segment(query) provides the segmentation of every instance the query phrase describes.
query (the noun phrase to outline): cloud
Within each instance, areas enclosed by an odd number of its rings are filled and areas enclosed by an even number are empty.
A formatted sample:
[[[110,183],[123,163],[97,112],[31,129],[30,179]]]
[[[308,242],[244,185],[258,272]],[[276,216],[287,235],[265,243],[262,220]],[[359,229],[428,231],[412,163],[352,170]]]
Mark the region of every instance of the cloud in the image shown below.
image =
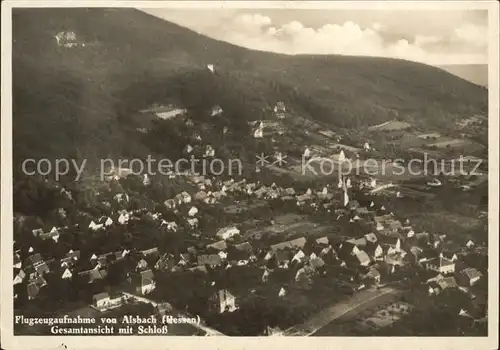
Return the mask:
[[[476,25],[470,24],[466,24],[456,29],[455,30],[455,34],[458,40],[464,41],[474,45],[486,47],[488,43],[488,32],[486,27],[481,27]]]
[[[462,11],[401,11],[397,13],[393,11],[312,11],[263,10],[258,12],[227,9],[210,11],[198,11],[149,9],[147,12],[187,27],[205,35],[251,49],[289,54],[332,54],[388,57],[405,59],[433,65],[456,64],[487,63],[488,30],[486,12]]]
[[[315,29],[306,26],[296,20],[279,25],[274,25],[270,17],[257,14],[242,14],[226,22],[220,30],[212,35],[218,39],[224,40],[234,44],[258,50],[278,52],[288,54],[334,54],[364,56],[373,56],[399,58],[430,64],[487,63],[487,28],[472,24],[466,23],[452,31],[452,35],[426,35],[416,34],[411,37],[400,38],[394,41],[394,34],[385,35],[391,29],[377,22],[363,28],[352,21],[347,21],[342,24],[326,24]]]

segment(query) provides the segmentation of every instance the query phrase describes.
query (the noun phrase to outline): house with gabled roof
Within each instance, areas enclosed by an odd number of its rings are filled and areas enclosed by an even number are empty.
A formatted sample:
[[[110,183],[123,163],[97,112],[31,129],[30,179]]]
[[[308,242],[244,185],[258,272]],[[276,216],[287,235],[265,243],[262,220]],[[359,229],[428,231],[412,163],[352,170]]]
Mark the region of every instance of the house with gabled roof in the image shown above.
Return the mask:
[[[228,247],[227,254],[227,260],[231,262],[240,266],[248,264],[249,261],[253,254],[251,245],[247,242],[237,245]]]
[[[368,242],[367,246],[364,249],[370,257],[371,256],[376,261],[380,261],[384,260],[384,249],[382,245],[378,243],[374,243]]]
[[[404,258],[405,258],[407,254],[405,251],[394,249],[396,248],[390,247],[389,248],[386,255],[385,254],[384,260],[388,265],[395,266],[401,266],[405,265],[406,261]]]
[[[80,257],[80,252],[79,250],[75,251],[71,250],[66,254],[66,256],[60,260],[60,266],[63,267],[70,267],[74,266],[79,259]]]
[[[458,286],[456,282],[455,277],[451,276],[449,277],[444,277],[437,280],[437,283],[442,290],[448,289],[451,288],[457,288]]]
[[[320,257],[324,260],[331,261],[338,258],[337,253],[330,244],[329,246],[324,246],[321,250],[318,255]]]
[[[224,251],[222,250],[217,253],[221,259],[222,261],[226,261],[228,254]],[[227,268],[231,267],[231,263],[228,263],[229,267],[227,265],[226,268]]]
[[[101,268],[97,267],[89,270],[82,271],[78,273],[78,277],[84,282],[90,284],[95,283],[93,282],[104,280],[107,276],[107,271]]]
[[[360,249],[354,244],[350,242],[346,241],[340,244],[338,248],[338,255],[341,260],[352,260],[352,257],[360,251]]]
[[[68,268],[66,268],[61,276],[61,279],[68,279],[72,278],[73,275],[70,269]]]
[[[136,292],[141,294],[146,295],[150,293],[154,290],[156,285],[154,275],[151,269],[146,269],[130,273],[129,279],[131,284]]]
[[[208,196],[207,192],[206,192],[202,190],[198,192],[194,195],[194,199],[198,201],[204,201],[207,197]]]
[[[152,248],[139,251],[145,258],[159,259],[158,258],[160,254],[159,250],[156,246]]]
[[[265,269],[261,277],[261,281],[264,283],[268,281],[270,274],[270,270],[266,268]]]
[[[206,248],[210,248],[214,249],[218,251],[222,251],[227,249],[227,244],[225,240],[220,240],[222,241],[215,242],[206,246]]]
[[[13,267],[16,268],[20,269],[22,267],[22,263],[20,253],[19,251],[15,251],[14,253],[13,260]]]
[[[253,249],[252,245],[248,242],[244,242],[234,245],[234,248],[239,251],[244,251],[250,253],[252,253]]]
[[[175,265],[175,259],[173,255],[172,254],[164,253],[158,260],[155,264],[155,269],[160,271],[165,270],[171,270]]]
[[[130,218],[130,214],[128,212],[124,211],[125,212],[121,212],[118,217],[117,220],[119,224],[123,225],[127,224]]]
[[[466,285],[471,286],[475,285],[483,276],[481,272],[474,268],[466,268],[460,272],[460,280],[465,282]]]
[[[121,251],[119,252],[110,252],[102,254],[97,257],[97,264],[102,267],[106,266],[120,258],[122,253]]]
[[[25,268],[27,266],[32,266],[44,262],[40,253],[36,253],[31,255],[29,255],[24,264]]]
[[[106,292],[100,292],[102,293],[98,293],[93,296],[93,306],[94,306],[99,309],[102,309],[109,305],[111,301],[110,295]]]
[[[354,239],[354,238],[347,240],[347,242],[352,244],[358,247],[359,248],[363,247],[367,245],[367,241],[365,237],[359,237],[361,238]]]
[[[303,203],[312,199],[312,195],[307,193],[303,193],[305,194],[299,195],[296,198],[298,203]]]
[[[284,102],[282,101],[278,101],[274,107],[274,111],[275,113],[282,112],[286,112],[286,107]]]
[[[21,269],[17,270],[18,269],[14,269],[14,274],[13,285],[19,284],[23,282],[26,276],[25,272]]]
[[[98,224],[96,223],[92,220],[89,225],[88,228],[91,230],[96,231],[101,229],[105,227],[104,226],[103,224]]]
[[[113,221],[111,217],[103,216],[99,218],[98,223],[104,225],[106,227],[108,227],[112,225],[113,223]]]
[[[293,256],[292,252],[289,250],[279,250],[275,252],[274,251],[272,258],[278,268],[288,268]]]
[[[30,300],[37,298],[39,294],[41,289],[47,286],[47,281],[41,276],[39,276],[34,279],[30,280],[30,281],[27,286],[27,292],[29,301]]]
[[[180,253],[179,256],[179,260],[176,265],[185,266],[189,264],[192,263],[193,259],[192,255],[188,253]]]
[[[292,187],[288,187],[290,188],[286,188],[284,191],[284,195],[285,194],[289,196],[293,196],[297,193],[295,191]]]
[[[361,216],[367,216],[365,215],[370,214],[370,211],[365,207],[361,207],[361,206],[355,209],[355,213]]]
[[[361,266],[368,266],[371,262],[370,258],[366,252],[362,250],[359,250],[359,251],[355,253],[355,256]]]
[[[298,251],[297,250],[293,256],[292,261],[292,262],[296,262],[299,263],[303,261],[306,257],[305,253],[300,249]]]
[[[226,240],[236,235],[240,235],[240,231],[237,227],[233,226],[229,226],[218,230],[216,234],[216,236],[222,239]]]
[[[327,236],[323,236],[325,237],[321,237],[316,239],[316,243],[320,245],[327,245],[329,244],[329,240]]]
[[[189,218],[188,217],[187,222],[190,227],[190,228],[194,229],[194,228],[198,227],[199,223],[199,222],[198,218]]]
[[[32,232],[33,236],[37,237],[45,232],[43,230],[42,228],[36,228],[38,229],[33,229]]]
[[[325,267],[325,263],[324,260],[320,257],[314,257],[316,258],[311,258],[309,262],[312,268],[316,271],[323,271],[321,270]]]
[[[428,285],[428,294],[431,295],[436,295],[440,294],[441,290],[439,286],[436,281],[432,281],[427,283]]]
[[[215,254],[208,254],[206,255],[198,255],[197,257],[197,261],[198,265],[207,265],[213,268],[221,265],[222,261],[219,255]]]
[[[221,190],[222,191],[215,191],[210,194],[210,198],[212,198],[216,201],[226,196],[226,192]]]
[[[374,267],[370,268],[368,273],[367,273],[366,277],[373,279],[376,283],[380,283],[381,279],[381,275],[379,271]]]
[[[174,198],[178,204],[183,204],[181,203],[187,204],[191,202],[192,198],[190,194],[185,191],[182,192],[174,197]]]
[[[295,282],[302,282],[309,283],[311,282],[311,278],[314,274],[316,272],[314,268],[310,265],[304,265],[304,266],[298,269],[295,275]]]
[[[376,235],[377,234],[370,232],[372,233],[365,234],[364,237],[367,242],[376,243],[377,243],[378,239]]]
[[[166,209],[173,209],[175,208],[177,204],[175,199],[168,199],[164,201],[164,205],[168,208]]]
[[[442,274],[451,274],[455,272],[455,263],[452,261],[444,257],[438,257],[425,261],[425,263],[426,269],[438,272]]]
[[[164,220],[163,219],[160,225],[161,226],[166,226],[166,229],[171,232],[176,232],[177,230],[178,225],[177,224],[175,221],[167,222]]]
[[[43,240],[52,239],[57,243],[60,236],[59,230],[55,229],[57,230],[52,230],[50,231],[45,233],[45,232],[40,233],[36,236]]]
[[[148,264],[146,260],[144,259],[140,259],[137,264],[136,267],[136,271],[139,271],[148,269]]]
[[[265,196],[269,189],[265,186],[263,186],[256,190],[255,190],[253,194],[258,198],[261,198]]]
[[[221,289],[216,292],[210,299],[210,305],[212,309],[216,310],[220,313],[228,312],[232,312],[238,309],[236,301],[236,297],[230,292],[226,289]]]
[[[194,272],[201,272],[207,274],[208,272],[208,271],[205,265],[200,265],[202,266],[196,266],[188,268],[187,271]]]
[[[188,214],[190,217],[194,216],[198,213],[198,209],[194,206],[193,206],[189,209]]]
[[[272,245],[271,246],[270,248],[273,252],[287,248],[292,249],[303,249],[307,241],[305,237],[301,237],[292,240]]]
[[[191,175],[189,176],[188,177],[188,181],[189,181],[194,184],[203,183],[205,181],[205,177],[202,175]]]
[[[50,272],[50,269],[48,265],[42,258],[40,254],[41,253],[36,253],[29,256],[26,260],[24,264],[24,270],[26,274],[30,276],[30,280],[31,279],[37,276],[42,276],[45,274]]]
[[[127,193],[117,193],[113,198],[116,202],[120,203],[124,202],[128,202],[129,201],[129,197]]]

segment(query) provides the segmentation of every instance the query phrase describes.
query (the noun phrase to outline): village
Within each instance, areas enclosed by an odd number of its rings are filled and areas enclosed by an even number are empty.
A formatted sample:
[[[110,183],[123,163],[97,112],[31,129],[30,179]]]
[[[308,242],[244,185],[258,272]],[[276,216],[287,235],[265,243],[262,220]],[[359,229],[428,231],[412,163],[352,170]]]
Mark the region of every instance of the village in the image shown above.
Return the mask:
[[[413,289],[424,290],[427,299],[452,291],[461,293],[468,300],[457,306],[456,316],[474,322],[485,318],[485,284],[486,265],[470,266],[478,257],[487,258],[485,241],[463,238],[447,232],[426,232],[398,212],[398,201],[432,195],[432,189],[443,186],[436,176],[422,180],[426,190],[394,185],[391,181],[363,175],[344,175],[320,179],[290,186],[280,183],[283,169],[264,180],[258,178],[269,170],[261,166],[251,179],[244,176],[208,176],[186,172],[178,174],[172,172],[161,179],[147,174],[135,175],[127,168],[113,168],[101,190],[92,194],[92,208],[82,213],[76,204],[73,193],[57,183],[52,186],[66,202],[76,207],[76,216],[61,207],[56,215],[63,226],[43,227],[17,221],[22,239],[14,242],[14,298],[21,311],[51,299],[59,309],[77,313],[104,314],[142,313],[140,317],[174,315],[187,318],[202,317],[204,326],[181,325],[179,333],[247,335],[245,329],[230,330],[236,314],[256,312],[252,303],[263,298],[276,305],[296,310],[285,322],[272,317],[252,331],[252,335],[311,335],[348,313],[368,313],[362,326],[373,331],[373,317],[386,318],[369,312],[377,307],[391,308]],[[361,156],[347,146],[337,146],[333,161],[340,166],[345,162]],[[401,315],[379,322],[384,329],[402,317],[410,317],[414,305],[403,303]],[[172,118],[186,111],[174,106],[154,108],[161,118]],[[263,121],[253,124],[253,136],[257,142],[265,136]],[[273,111],[278,123],[284,119],[286,110],[284,102],[278,102]],[[321,155],[321,145],[304,148],[302,156],[307,159],[314,153]],[[215,147],[205,145],[203,157],[215,157]],[[359,149],[366,154],[374,151],[367,141]],[[170,197],[164,198],[164,183],[176,184],[169,188]],[[212,109],[212,117],[223,112],[219,105]],[[195,151],[189,144],[184,147],[187,155]],[[292,174],[294,165],[290,159],[288,171]],[[284,135],[284,128],[278,128],[278,135]],[[455,190],[463,192],[463,188],[455,184]]]
[[[27,305],[45,297],[44,291],[53,283],[68,290],[87,289],[93,293],[90,306],[94,311],[105,312],[120,308],[136,296],[145,297],[146,303],[156,302],[156,313],[183,307],[187,314],[192,312],[189,305],[177,305],[162,301],[163,283],[176,283],[171,279],[180,274],[200,274],[206,276],[206,281],[212,293],[207,313],[226,314],[239,310],[239,299],[247,298],[244,293],[256,293],[256,288],[265,289],[293,305],[295,294],[300,293],[307,296],[307,288],[297,291],[298,286],[308,286],[320,283],[327,279],[332,298],[325,300],[329,305],[336,299],[341,302],[362,291],[395,286],[400,288],[413,279],[424,285],[430,298],[450,289],[456,289],[468,296],[471,301],[476,300],[475,287],[488,271],[480,271],[465,263],[467,255],[486,251],[484,247],[472,241],[453,242],[447,234],[420,231],[409,222],[386,208],[381,200],[375,195],[357,200],[352,193],[376,187],[376,180],[360,181],[347,177],[340,180],[336,186],[326,186],[297,193],[293,187],[283,188],[274,183],[267,185],[239,180],[218,181],[200,176],[188,176],[188,180],[197,191],[191,193],[183,191],[163,203],[166,210],[172,213],[168,218],[159,212],[152,212],[146,208],[126,209],[130,198],[126,192],[114,194],[113,200],[123,208],[107,215],[90,219],[86,227],[55,227],[46,231],[42,228],[32,229],[35,244],[26,248],[15,246],[14,277],[15,298]],[[164,235],[181,233],[187,241],[195,242],[183,251],[173,252],[152,245],[143,250],[132,247],[105,252],[77,246],[58,257],[50,255],[50,247],[58,244],[76,229],[96,235],[103,235],[112,229],[124,232],[136,222],[148,218]],[[202,211],[221,202],[233,204],[224,208],[231,213],[238,213],[252,208],[250,200],[257,209],[268,202],[273,203],[274,212],[265,223],[249,225],[244,222],[218,227],[212,236],[207,236],[200,228]],[[212,281],[216,275],[238,274],[239,269],[250,270],[257,285],[248,287],[225,281]],[[478,319],[486,316],[466,304],[457,312],[457,316]],[[310,222],[309,215],[326,216],[336,227]],[[150,179],[145,175],[141,182],[145,187],[150,185]],[[278,334],[286,330],[272,330]]]

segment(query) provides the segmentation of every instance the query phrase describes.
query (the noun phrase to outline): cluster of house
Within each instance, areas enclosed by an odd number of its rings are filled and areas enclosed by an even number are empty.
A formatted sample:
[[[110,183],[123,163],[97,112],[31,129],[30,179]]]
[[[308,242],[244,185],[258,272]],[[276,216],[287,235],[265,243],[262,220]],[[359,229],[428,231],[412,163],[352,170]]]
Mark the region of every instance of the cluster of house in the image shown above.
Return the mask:
[[[42,288],[47,286],[46,275],[53,274],[62,280],[73,281],[77,280],[82,284],[91,284],[96,282],[105,280],[108,274],[108,267],[115,262],[125,258],[130,253],[127,249],[98,255],[93,254],[87,259],[82,259],[80,252],[71,250],[60,259],[44,259],[40,253],[33,252],[33,248],[30,248],[30,254],[23,263],[21,260],[19,251],[15,252],[14,267],[14,286],[19,285],[26,285],[28,300],[36,299]],[[128,272],[127,280],[133,291],[142,295],[148,294],[155,289],[154,275],[150,267],[152,261],[156,261],[159,255],[157,248],[150,249],[138,252],[138,261],[135,269]]]
[[[282,135],[286,132],[286,128],[282,121],[278,120],[279,121],[271,120],[261,120],[257,121],[252,121],[248,124],[253,128],[252,133],[253,137],[258,139],[262,138],[266,135],[273,135],[275,134]],[[284,116],[282,113],[280,116]],[[279,119],[283,119],[283,117]]]
[[[66,47],[69,48],[76,47],[80,45],[85,47],[85,43],[80,43],[77,41],[77,37],[74,31],[63,31],[56,34],[55,37],[58,46]]]
[[[96,219],[88,219],[85,225],[89,230],[94,231],[104,230],[116,224],[122,225],[126,225],[133,216],[139,212],[137,211],[128,211],[124,209],[111,214],[111,216],[102,216]],[[68,230],[68,226],[61,227],[57,227],[53,226],[47,233],[41,228],[33,229],[32,232],[33,236],[38,238],[42,240],[47,240],[51,239],[57,243],[61,235],[65,234]],[[160,214],[152,214],[156,218]],[[77,224],[73,227],[79,227],[81,224]],[[125,196],[127,194],[122,194]]]
[[[263,270],[261,279],[264,284],[275,269],[294,269],[296,282],[315,274],[325,274],[328,265],[337,265],[349,272],[355,270],[363,271],[363,278],[369,278],[380,284],[383,273],[393,273],[405,264],[418,264],[430,271],[435,271],[437,275],[427,281],[430,294],[437,294],[442,290],[454,287],[466,288],[475,284],[482,278],[482,273],[460,263],[460,252],[449,256],[438,249],[446,237],[423,233],[409,236],[390,237],[371,232],[361,237],[332,242],[327,235],[308,242],[305,236],[272,245],[266,249],[254,249],[250,242],[234,243],[234,239],[240,235],[240,230],[233,225],[218,230],[217,235],[220,241],[207,245],[204,249],[189,247],[186,252],[177,256],[167,253],[162,254],[156,247],[139,252],[135,269],[127,274],[127,279],[134,293],[141,295],[147,295],[155,289],[155,279],[153,271],[172,271],[179,270],[208,272],[208,268],[228,268],[250,264]],[[14,285],[22,283],[26,278],[26,286],[29,299],[35,299],[43,287],[47,286],[46,274],[57,271],[62,279],[72,280],[74,273],[80,280],[90,284],[106,278],[108,266],[129,255],[130,251],[124,250],[98,255],[93,254],[82,263],[79,251],[70,251],[60,260],[44,260],[40,253],[34,253],[31,248],[30,254],[25,261],[21,262],[19,252],[15,253],[14,268]],[[225,289],[217,292],[214,300],[220,312],[231,311],[237,309],[236,297]],[[469,250],[474,249],[474,242],[469,241],[463,249]],[[287,294],[284,285],[277,293],[281,298]],[[106,307],[113,306],[111,299],[106,298]],[[90,266],[83,270],[77,266]],[[346,274],[352,282],[354,276]],[[103,306],[96,300],[96,307]],[[359,283],[359,288],[365,286]]]
[[[188,179],[198,190],[193,196],[184,190],[163,204],[172,211],[187,209],[186,221],[189,227],[197,228],[199,209],[194,205],[196,201],[211,204],[231,193],[243,193],[257,198],[291,200],[301,207],[308,203],[313,207],[335,212],[337,220],[347,218],[350,223],[361,222],[372,226],[371,231],[359,237],[350,237],[334,242],[327,236],[308,241],[304,236],[276,244],[264,249],[255,249],[250,241],[239,242],[240,230],[234,226],[224,227],[215,233],[218,240],[201,248],[189,247],[187,251],[176,256],[167,253],[163,254],[155,247],[140,252],[135,269],[128,272],[127,280],[135,294],[147,295],[155,289],[154,271],[171,271],[178,270],[208,272],[208,268],[220,268],[229,269],[236,266],[251,265],[262,269],[262,283],[266,282],[275,269],[294,269],[297,283],[315,274],[325,274],[329,265],[337,265],[344,269],[351,283],[355,277],[349,271],[362,271],[361,276],[379,283],[385,273],[394,273],[406,264],[417,264],[429,271],[435,271],[438,276],[428,281],[430,294],[436,294],[447,288],[472,286],[482,278],[482,273],[459,262],[461,251],[451,255],[442,249],[447,236],[414,231],[408,220],[403,223],[397,219],[382,206],[377,206],[372,202],[366,206],[361,206],[358,201],[349,199],[349,189],[354,186],[349,178],[340,179],[337,187],[342,190],[341,207],[333,205],[335,193],[326,185],[320,193],[309,189],[304,194],[297,194],[293,188],[283,188],[274,184],[270,186],[231,179],[226,181],[218,181],[201,176],[189,175]],[[45,260],[30,247],[28,258],[22,263],[19,252],[15,252],[14,271],[14,285],[25,283],[29,299],[34,299],[47,284],[45,277],[47,273],[59,273],[61,279],[73,280],[75,274],[79,280],[89,284],[105,279],[111,264],[130,255],[131,251],[123,250],[82,258],[79,251],[70,251],[60,260]],[[113,225],[126,225],[134,216],[134,211],[121,210],[111,215],[92,220],[88,224],[88,229],[93,231],[104,230]],[[230,291],[224,289],[217,292],[214,298],[219,312],[231,311],[237,309],[236,298]],[[32,234],[42,239],[52,239],[57,242],[61,233],[68,229],[53,227],[49,232],[36,228]],[[159,213],[149,215],[170,231],[176,231],[178,223],[165,221]],[[361,187],[373,188],[377,185],[375,179],[366,179],[357,184]],[[114,196],[114,201],[121,202],[130,200],[125,192]],[[284,286],[276,293],[283,298],[287,292]],[[470,240],[463,249],[470,250],[476,248]],[[112,305],[109,298],[105,298],[107,306]],[[365,285],[360,283],[358,289]]]

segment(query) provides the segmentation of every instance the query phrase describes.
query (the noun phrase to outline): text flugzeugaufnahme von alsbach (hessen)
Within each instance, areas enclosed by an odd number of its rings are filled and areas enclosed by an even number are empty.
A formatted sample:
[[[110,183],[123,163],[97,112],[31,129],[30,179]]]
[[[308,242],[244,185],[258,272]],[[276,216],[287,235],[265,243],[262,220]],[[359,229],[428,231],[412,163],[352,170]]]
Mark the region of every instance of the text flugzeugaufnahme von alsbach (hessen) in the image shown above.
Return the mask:
[[[135,315],[126,315],[120,318],[110,317],[102,317],[98,318],[92,317],[83,317],[79,315],[72,317],[65,315],[61,317],[49,318],[41,318],[25,317],[18,314],[15,318],[15,324],[23,324],[31,327],[40,325],[49,326],[51,334],[68,335],[72,334],[77,335],[79,334],[84,335],[127,334],[132,333],[140,335],[163,334],[168,334],[168,325],[175,324],[200,324],[200,317],[181,317],[169,315],[165,315],[161,317],[152,316],[142,317]]]

